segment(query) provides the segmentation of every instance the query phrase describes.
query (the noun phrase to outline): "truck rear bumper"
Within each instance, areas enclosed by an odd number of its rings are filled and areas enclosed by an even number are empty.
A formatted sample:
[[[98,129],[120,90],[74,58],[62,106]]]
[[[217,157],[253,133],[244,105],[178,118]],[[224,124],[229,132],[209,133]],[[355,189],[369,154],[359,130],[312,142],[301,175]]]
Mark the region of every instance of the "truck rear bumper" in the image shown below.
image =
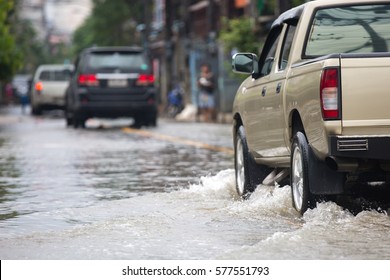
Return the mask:
[[[390,136],[329,136],[329,153],[331,157],[349,158],[362,159],[385,160],[390,160]]]

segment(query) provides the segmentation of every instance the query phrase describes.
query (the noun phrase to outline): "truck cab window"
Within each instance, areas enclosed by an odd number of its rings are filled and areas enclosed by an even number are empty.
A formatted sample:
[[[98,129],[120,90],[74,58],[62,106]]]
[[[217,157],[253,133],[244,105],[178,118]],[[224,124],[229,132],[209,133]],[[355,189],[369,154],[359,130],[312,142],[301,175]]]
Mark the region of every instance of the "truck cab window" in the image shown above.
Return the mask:
[[[293,25],[289,25],[286,33],[285,36],[282,48],[281,55],[280,60],[279,58],[279,63],[278,67],[279,71],[283,71],[286,67],[287,65],[290,52],[296,28],[297,27]]]
[[[260,72],[261,76],[266,76],[270,74],[275,60],[276,51],[280,36],[280,31],[282,31],[278,28],[271,33],[269,38],[267,38],[265,46],[261,55],[260,62]]]
[[[307,42],[306,41],[305,57],[312,58],[335,53],[356,53],[354,54],[388,52],[390,49],[390,31],[389,27],[390,21],[390,4],[385,4],[345,6],[340,7],[319,9],[316,13],[312,22]]]

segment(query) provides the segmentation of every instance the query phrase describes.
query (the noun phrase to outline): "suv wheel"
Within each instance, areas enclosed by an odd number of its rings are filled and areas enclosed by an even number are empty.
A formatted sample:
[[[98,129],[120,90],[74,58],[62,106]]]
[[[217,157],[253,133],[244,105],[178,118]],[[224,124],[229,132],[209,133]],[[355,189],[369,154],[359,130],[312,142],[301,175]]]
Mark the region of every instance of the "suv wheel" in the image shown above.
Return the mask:
[[[236,189],[239,196],[243,198],[248,198],[251,193],[256,189],[257,185],[261,184],[264,179],[268,173],[270,169],[265,166],[257,164],[249,152],[247,144],[245,130],[243,126],[240,126],[237,131],[236,135],[235,144],[235,167]]]
[[[69,117],[66,117],[66,126],[68,127],[73,125],[73,118]]]
[[[65,110],[64,114],[65,112],[66,126],[68,127],[72,125],[73,125],[74,122],[72,113],[70,112],[68,107],[66,105]]]
[[[74,117],[73,120],[73,127],[76,128],[85,128],[86,119],[82,117]]]
[[[152,127],[156,127],[157,125],[157,117],[155,116],[151,118],[148,120],[148,126]]]
[[[294,137],[291,152],[292,150],[291,161],[291,187],[293,207],[302,215],[306,212],[307,209],[314,207],[315,202],[314,195],[310,192],[309,181],[309,147],[305,135],[301,132],[297,132]]]

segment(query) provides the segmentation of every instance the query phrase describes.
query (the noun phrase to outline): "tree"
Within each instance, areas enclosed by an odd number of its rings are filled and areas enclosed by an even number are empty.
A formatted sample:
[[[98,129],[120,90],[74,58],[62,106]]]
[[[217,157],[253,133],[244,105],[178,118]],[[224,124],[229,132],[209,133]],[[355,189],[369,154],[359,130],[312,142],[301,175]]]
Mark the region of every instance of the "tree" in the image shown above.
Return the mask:
[[[291,0],[292,5],[293,7],[298,6],[308,1],[306,0]]]
[[[10,0],[0,0],[0,81],[5,81],[11,78],[20,67],[21,67],[22,61],[21,53],[17,50],[15,46],[15,42],[14,38],[10,32],[10,16],[13,10],[14,2]]]
[[[222,18],[222,27],[219,34],[219,41],[223,44],[225,52],[225,57],[231,58],[232,53],[239,52],[249,52],[257,54],[259,53],[263,42],[259,39],[254,30],[251,18],[247,17],[241,17],[239,18],[228,19],[226,18]],[[243,75],[236,74],[231,71],[231,59],[224,60],[224,66],[225,70],[231,78],[235,78],[239,81],[244,79],[246,77]]]
[[[12,21],[10,30],[14,36],[15,40],[16,50],[21,54],[23,63],[22,67],[19,70],[24,73],[31,73],[41,64],[43,64],[49,61],[53,61],[53,59],[49,59],[47,51],[45,52],[44,42],[37,40],[37,34],[30,21],[24,20],[19,19],[17,12]]]
[[[73,37],[74,52],[77,53],[84,48],[96,45],[102,46],[113,45],[121,46],[122,45],[129,45],[140,44],[140,36],[137,37],[136,26],[144,20],[143,15],[144,9],[151,8],[151,1],[133,0],[117,0],[113,1],[107,0],[93,0],[94,6],[90,16],[79,29],[76,30]]]
[[[87,47],[93,46],[95,43],[94,34],[93,17],[88,17],[90,18],[87,18],[83,25],[82,25],[74,32],[73,37],[73,53],[76,54],[80,52],[83,49]]]
[[[240,18],[229,19],[223,18],[222,21],[222,28],[219,35],[219,39],[224,45],[226,50],[229,52],[233,50],[249,52],[258,53],[260,47],[259,41],[255,34],[253,27],[252,20],[248,17],[242,17]]]
[[[233,50],[241,51],[250,52],[258,54],[262,46],[261,37],[257,34],[259,30],[256,31],[253,20],[249,17],[240,17],[242,18],[225,19],[227,18],[222,19],[222,27],[219,35],[219,39],[224,45],[226,50],[230,52]],[[266,1],[259,2],[263,9],[265,4],[268,9],[275,10],[278,1],[280,5],[283,0],[271,0]],[[307,0],[284,0],[284,4],[286,7],[291,5],[294,7],[307,2]]]

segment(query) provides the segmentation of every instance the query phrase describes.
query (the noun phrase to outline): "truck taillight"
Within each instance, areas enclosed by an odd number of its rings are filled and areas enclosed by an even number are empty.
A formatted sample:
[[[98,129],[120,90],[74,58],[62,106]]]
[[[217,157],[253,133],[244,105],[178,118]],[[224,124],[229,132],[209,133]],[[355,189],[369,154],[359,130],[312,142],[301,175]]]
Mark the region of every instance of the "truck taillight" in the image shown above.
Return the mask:
[[[84,86],[98,86],[99,84],[98,80],[97,79],[95,74],[80,74],[78,77],[78,81],[79,85]]]
[[[43,90],[43,86],[42,82],[38,82],[36,83],[35,84],[35,90],[39,92]]]
[[[153,74],[140,74],[138,77],[137,82],[136,80],[136,85],[141,86],[150,86],[154,84],[155,79]]]
[[[323,70],[321,78],[320,91],[320,96],[322,115],[324,120],[336,120],[341,118],[340,96],[339,72],[338,68],[328,68]]]

